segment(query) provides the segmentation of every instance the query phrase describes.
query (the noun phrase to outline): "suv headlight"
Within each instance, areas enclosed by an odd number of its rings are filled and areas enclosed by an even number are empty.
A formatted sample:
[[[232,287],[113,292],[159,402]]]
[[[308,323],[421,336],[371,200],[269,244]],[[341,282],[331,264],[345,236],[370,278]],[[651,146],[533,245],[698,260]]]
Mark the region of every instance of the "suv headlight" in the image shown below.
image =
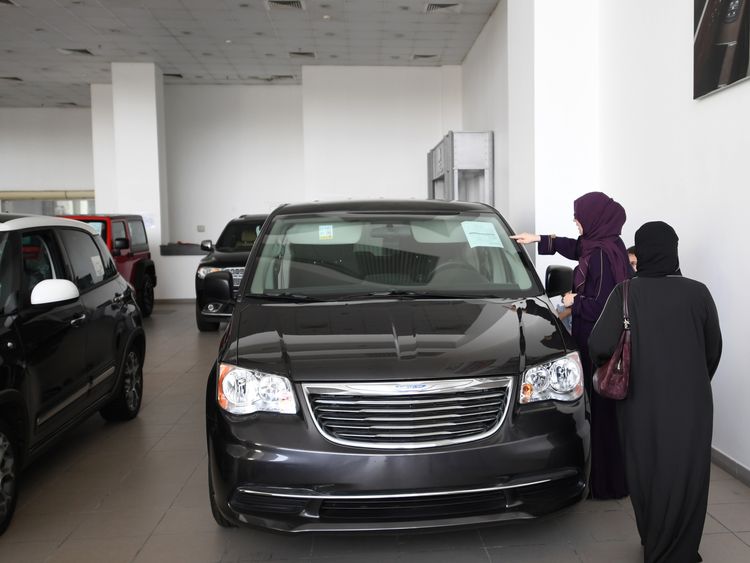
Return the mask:
[[[205,266],[203,266],[198,268],[197,275],[200,279],[204,279],[208,274],[216,272],[222,271],[222,268]]]
[[[219,376],[217,388],[217,401],[221,408],[228,412],[235,414],[249,414],[257,412],[273,412],[285,414],[295,414],[297,410],[296,400],[291,383],[286,377],[241,368],[228,364],[220,363],[219,368]]]
[[[570,401],[580,398],[583,393],[583,371],[578,352],[573,352],[556,360],[527,368],[523,375],[520,388],[520,402],[524,404],[539,401],[549,400]]]

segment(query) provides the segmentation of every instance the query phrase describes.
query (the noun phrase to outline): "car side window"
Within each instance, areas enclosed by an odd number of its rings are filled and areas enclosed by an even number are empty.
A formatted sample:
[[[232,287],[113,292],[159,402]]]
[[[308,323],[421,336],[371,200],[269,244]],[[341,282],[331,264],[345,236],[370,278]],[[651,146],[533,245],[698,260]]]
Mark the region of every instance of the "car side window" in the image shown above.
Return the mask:
[[[93,237],[100,251],[105,272],[104,277],[108,279],[114,276],[118,273],[110,252],[106,245],[101,237]]]
[[[141,251],[148,250],[148,244],[146,232],[143,223],[139,220],[129,220],[128,225],[131,237],[131,248],[135,251]]]
[[[32,290],[39,282],[50,279],[64,278],[60,251],[52,231],[48,230],[37,231],[22,233],[22,286],[28,303]]]
[[[125,229],[125,225],[123,221],[112,221],[111,226],[112,224],[112,241],[118,238],[127,238],[126,230]]]
[[[73,270],[74,282],[81,292],[105,280],[106,271],[103,258],[92,236],[86,232],[74,229],[60,229],[60,234],[67,252]]]

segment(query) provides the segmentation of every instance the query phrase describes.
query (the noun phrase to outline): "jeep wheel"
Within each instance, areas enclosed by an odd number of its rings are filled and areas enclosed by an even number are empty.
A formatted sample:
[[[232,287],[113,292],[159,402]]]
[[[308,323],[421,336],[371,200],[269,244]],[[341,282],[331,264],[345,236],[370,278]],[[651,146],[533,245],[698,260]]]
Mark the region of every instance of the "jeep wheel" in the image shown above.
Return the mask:
[[[17,502],[18,490],[17,484],[18,462],[17,445],[13,434],[5,423],[0,422],[0,536],[4,533],[10,522]]]
[[[200,332],[206,332],[217,331],[219,327],[219,322],[206,321],[201,312],[201,305],[196,303],[196,324]]]
[[[137,291],[137,301],[142,314],[145,317],[150,316],[153,310],[154,304],[154,285],[151,276],[145,275],[141,286]]]
[[[108,421],[121,421],[133,419],[139,412],[142,400],[143,386],[143,371],[141,357],[135,347],[131,346],[128,350],[122,367],[123,372],[120,378],[120,384],[111,401],[100,410],[102,417]]]

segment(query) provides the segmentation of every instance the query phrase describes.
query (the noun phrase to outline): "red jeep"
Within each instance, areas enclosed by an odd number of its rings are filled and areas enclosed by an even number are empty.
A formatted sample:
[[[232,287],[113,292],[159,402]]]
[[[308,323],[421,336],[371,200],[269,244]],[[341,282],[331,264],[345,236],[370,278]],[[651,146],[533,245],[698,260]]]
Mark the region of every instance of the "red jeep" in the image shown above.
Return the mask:
[[[119,272],[135,289],[137,302],[144,317],[149,316],[153,310],[154,300],[154,288],[157,282],[154,263],[151,258],[146,232],[141,215],[70,215],[66,217],[87,223],[96,229],[106,243],[113,257]]]

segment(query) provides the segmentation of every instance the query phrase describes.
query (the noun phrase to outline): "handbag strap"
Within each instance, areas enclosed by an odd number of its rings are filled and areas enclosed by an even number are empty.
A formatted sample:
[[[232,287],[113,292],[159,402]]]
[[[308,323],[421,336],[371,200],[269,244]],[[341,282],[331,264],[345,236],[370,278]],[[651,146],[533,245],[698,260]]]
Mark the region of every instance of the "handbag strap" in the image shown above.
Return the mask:
[[[630,323],[628,303],[629,287],[630,283],[630,279],[626,279],[623,284],[623,330],[627,331],[630,330]]]

